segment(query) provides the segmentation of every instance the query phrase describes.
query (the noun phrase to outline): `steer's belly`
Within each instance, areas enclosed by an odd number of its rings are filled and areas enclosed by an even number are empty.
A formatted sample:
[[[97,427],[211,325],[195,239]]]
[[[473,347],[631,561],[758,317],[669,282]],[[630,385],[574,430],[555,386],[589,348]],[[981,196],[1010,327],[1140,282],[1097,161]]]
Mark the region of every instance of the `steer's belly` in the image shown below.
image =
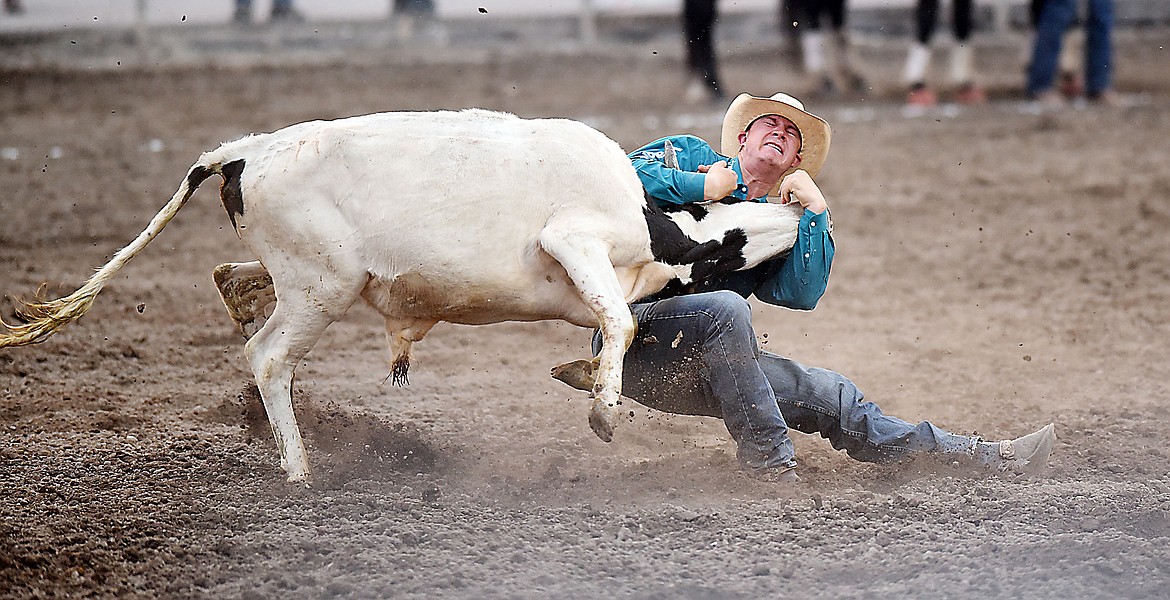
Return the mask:
[[[501,279],[464,278],[416,273],[405,273],[392,278],[372,277],[363,294],[366,300],[385,316],[393,318],[444,321],[461,324],[478,325],[509,321],[562,320],[584,327],[596,326],[596,319],[563,273],[547,274],[539,278],[526,277]]]

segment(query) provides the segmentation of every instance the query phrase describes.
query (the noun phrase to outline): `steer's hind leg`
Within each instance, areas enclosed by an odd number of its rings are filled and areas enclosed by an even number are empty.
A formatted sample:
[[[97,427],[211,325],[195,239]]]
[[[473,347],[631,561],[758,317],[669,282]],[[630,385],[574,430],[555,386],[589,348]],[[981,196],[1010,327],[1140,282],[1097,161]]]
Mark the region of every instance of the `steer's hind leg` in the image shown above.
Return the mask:
[[[246,263],[227,263],[217,266],[213,272],[213,278],[228,313],[245,339],[250,339],[264,324],[276,299],[272,277],[258,260]]]
[[[605,442],[610,441],[617,422],[620,399],[623,357],[635,333],[635,322],[625,301],[621,286],[609,257],[609,245],[596,237],[567,227],[559,227],[554,222],[541,231],[540,240],[542,247],[562,265],[586,304],[595,313],[604,340],[598,357],[589,422],[596,435]]]
[[[311,277],[314,269],[301,267],[296,274],[277,282],[281,295],[272,315],[261,329],[245,344],[245,351],[256,379],[281,458],[281,466],[287,473],[289,482],[306,481],[309,476],[309,466],[303,442],[292,407],[291,390],[295,369],[330,324],[341,317],[356,300],[365,280],[364,275],[346,279],[331,277]]]

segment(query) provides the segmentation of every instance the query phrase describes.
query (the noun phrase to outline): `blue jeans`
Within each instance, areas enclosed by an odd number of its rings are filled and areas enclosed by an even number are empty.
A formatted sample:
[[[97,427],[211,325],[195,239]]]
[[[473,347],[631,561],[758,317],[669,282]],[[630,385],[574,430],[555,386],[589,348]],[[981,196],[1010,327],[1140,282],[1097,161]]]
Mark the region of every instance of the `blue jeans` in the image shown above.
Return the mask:
[[[872,462],[902,459],[916,452],[972,453],[976,439],[949,433],[925,421],[916,425],[884,414],[875,404],[863,401],[863,394],[849,379],[833,371],[806,367],[792,360],[758,349],[748,301],[732,291],[715,291],[632,305],[639,330],[624,360],[623,395],[649,407],[671,413],[720,417],[738,446],[737,457],[748,469],[762,469],[795,466],[795,452],[788,434],[789,426],[805,433],[818,433],[855,459]],[[598,351],[601,337],[594,335],[594,351]]]
[[[1028,73],[1027,90],[1032,95],[1047,91],[1053,88],[1064,35],[1076,16],[1077,0],[1045,0],[1036,27],[1036,37]],[[1111,88],[1113,63],[1111,35],[1114,21],[1113,0],[1088,0],[1089,6],[1086,23],[1085,72],[1085,90],[1088,96],[1093,97]]]

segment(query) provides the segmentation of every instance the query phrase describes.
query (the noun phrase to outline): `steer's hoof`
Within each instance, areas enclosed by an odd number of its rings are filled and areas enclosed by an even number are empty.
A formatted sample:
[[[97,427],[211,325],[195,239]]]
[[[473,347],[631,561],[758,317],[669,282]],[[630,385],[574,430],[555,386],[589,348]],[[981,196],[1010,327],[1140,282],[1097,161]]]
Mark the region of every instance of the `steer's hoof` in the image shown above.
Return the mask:
[[[609,442],[613,439],[613,434],[617,420],[617,412],[616,408],[608,405],[605,401],[599,399],[594,401],[590,411],[589,420],[590,427],[599,438],[604,442]]]
[[[309,485],[311,478],[309,472],[300,472],[298,473],[292,473],[288,474],[287,481],[294,484],[302,484]]]
[[[573,361],[554,367],[551,372],[552,377],[574,388],[584,391],[593,391],[594,385],[596,364],[592,361],[583,359]]]
[[[303,461],[298,464],[294,461],[290,461],[283,457],[281,459],[281,469],[287,473],[287,482],[297,484],[308,484],[311,479],[311,474],[307,462]]]
[[[251,339],[262,327],[271,313],[270,307],[276,301],[272,277],[262,268],[243,268],[241,273],[242,264],[226,263],[216,267],[213,272],[213,279],[219,291],[222,300],[230,316],[245,339]]]

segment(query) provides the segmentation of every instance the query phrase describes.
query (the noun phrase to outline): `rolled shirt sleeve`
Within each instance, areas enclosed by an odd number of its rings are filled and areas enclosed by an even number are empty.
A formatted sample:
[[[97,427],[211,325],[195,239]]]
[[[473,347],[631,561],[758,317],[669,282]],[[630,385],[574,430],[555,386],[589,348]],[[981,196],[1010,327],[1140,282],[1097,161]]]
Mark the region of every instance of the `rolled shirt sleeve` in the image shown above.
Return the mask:
[[[829,212],[816,213],[806,210],[799,223],[797,239],[791,252],[785,257],[779,260],[780,264],[763,279],[753,292],[763,302],[799,310],[813,310],[826,290],[835,250],[831,232]]]

